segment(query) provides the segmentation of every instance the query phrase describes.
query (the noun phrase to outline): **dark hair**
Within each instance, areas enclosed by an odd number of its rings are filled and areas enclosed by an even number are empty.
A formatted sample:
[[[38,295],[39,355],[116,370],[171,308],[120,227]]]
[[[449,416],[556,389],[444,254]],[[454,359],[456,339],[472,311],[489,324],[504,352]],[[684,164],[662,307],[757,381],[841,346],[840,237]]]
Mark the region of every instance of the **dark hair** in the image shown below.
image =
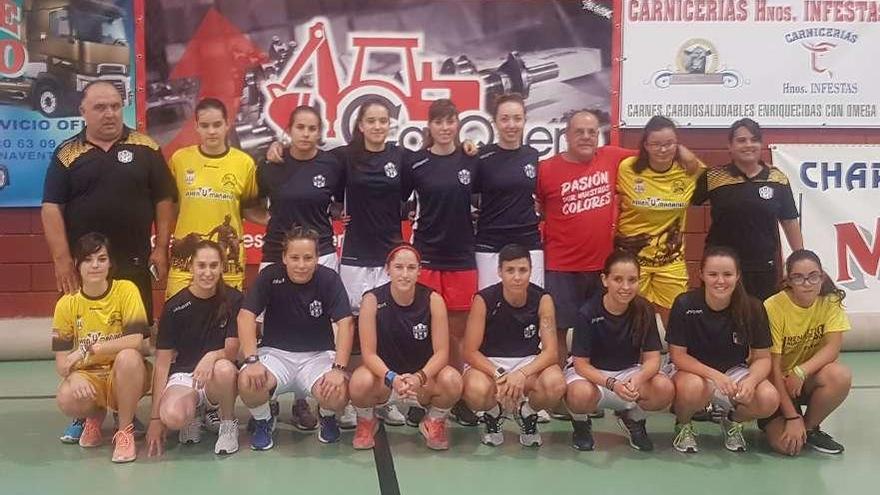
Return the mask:
[[[359,126],[362,122],[369,107],[378,106],[385,109],[390,118],[391,110],[384,100],[377,97],[372,97],[368,99],[359,107],[355,122],[353,124],[351,139],[349,143],[349,147],[354,157],[359,158],[354,161],[355,166],[361,165],[361,160],[366,153],[365,137]]]
[[[757,299],[747,293],[741,278],[741,263],[738,255],[734,250],[725,246],[710,246],[705,249],[701,264],[701,270],[704,270],[708,259],[714,257],[724,257],[732,259],[737,273],[740,277],[734,288],[728,308],[730,316],[734,323],[734,333],[749,347],[753,341],[753,335],[755,327],[762,319],[761,313],[764,312],[763,304]]]
[[[800,261],[812,261],[818,266],[823,278],[819,293],[820,296],[831,296],[835,298],[837,303],[842,306],[842,302],[846,296],[846,292],[835,285],[833,281],[823,269],[820,259],[816,253],[810,250],[804,249],[799,249],[792,252],[786,260],[785,265],[786,278],[790,275],[794,264]],[[791,287],[786,280],[783,284],[783,289]]]
[[[728,139],[729,143],[733,143],[735,132],[740,128],[745,128],[755,137],[759,140],[762,140],[762,133],[760,125],[752,119],[748,118],[744,118],[734,122],[731,126],[728,133]]]
[[[677,128],[673,121],[661,115],[654,115],[647,123],[644,128],[639,146],[639,152],[636,160],[633,165],[633,169],[636,174],[640,174],[649,168],[649,157],[646,144],[650,133],[666,129],[673,129],[674,132]],[[677,149],[673,161],[678,157]]]
[[[318,122],[318,133],[319,131],[318,145],[323,145],[323,130],[324,130],[322,117],[317,109],[308,105],[300,105],[293,110],[290,115],[287,127],[287,132],[291,129],[297,116],[303,113],[309,113],[315,116]]]
[[[599,110],[593,109],[581,109],[572,112],[566,115],[565,122],[565,127],[564,132],[568,133],[571,121],[576,117],[583,115],[587,115],[591,116],[596,119],[601,127],[602,119],[602,114]]]
[[[101,250],[101,248],[106,248],[109,257],[110,251],[110,241],[105,235],[95,232],[90,232],[82,236],[78,239],[73,247],[73,254],[76,272],[76,276],[81,280],[80,265],[85,262],[87,258]],[[110,272],[108,275],[108,280],[112,278],[113,268],[112,257],[111,260]]]
[[[219,256],[221,264],[221,273],[217,285],[215,294],[217,298],[217,310],[215,314],[215,324],[221,324],[223,320],[236,317],[238,315],[230,315],[228,298],[225,288],[225,282],[223,278],[223,269],[226,265],[226,257],[223,249],[217,242],[207,239],[201,239],[195,246],[193,250],[193,255],[190,259],[190,265],[194,262],[195,257],[200,250],[207,249],[214,250]]]
[[[416,256],[417,262],[421,263],[421,256],[418,250],[412,245],[408,243],[404,242],[397,245],[389,251],[386,257],[386,265],[390,264],[392,260],[396,254],[402,251],[410,251]]]
[[[308,240],[314,242],[316,254],[318,252],[319,234],[315,230],[302,226],[296,225],[289,230],[285,231],[282,243],[282,253],[286,253],[290,243],[299,240]]]
[[[497,114],[500,106],[506,103],[512,102],[520,105],[523,109],[523,113],[525,114],[525,101],[522,95],[517,92],[513,92],[509,93],[503,93],[496,96],[492,102],[491,111],[493,119],[497,118]]]
[[[207,97],[209,98],[204,98],[198,102],[195,108],[195,115],[198,116],[199,111],[210,109],[215,109],[220,111],[224,120],[227,120],[228,118],[227,110],[225,104],[221,100],[211,97]]]
[[[505,261],[506,262],[525,258],[531,268],[532,262],[529,250],[524,246],[517,244],[508,244],[503,246],[498,255],[498,268],[500,269]]]
[[[653,307],[649,301],[637,293],[635,298],[631,301],[627,310],[632,315],[631,323],[633,335],[633,345],[642,348],[649,331],[656,323],[656,316]],[[631,264],[636,267],[638,275],[640,272],[640,266],[638,262],[638,258],[630,252],[621,250],[615,250],[606,258],[602,272],[606,277],[610,274],[612,267],[618,264]]]
[[[440,119],[445,119],[451,117],[458,119],[458,111],[454,103],[450,99],[442,98],[432,102],[429,108],[428,115],[428,122]],[[434,145],[434,141],[427,126],[423,132],[423,149],[427,149]],[[455,143],[458,147],[459,141],[457,134],[455,137]]]

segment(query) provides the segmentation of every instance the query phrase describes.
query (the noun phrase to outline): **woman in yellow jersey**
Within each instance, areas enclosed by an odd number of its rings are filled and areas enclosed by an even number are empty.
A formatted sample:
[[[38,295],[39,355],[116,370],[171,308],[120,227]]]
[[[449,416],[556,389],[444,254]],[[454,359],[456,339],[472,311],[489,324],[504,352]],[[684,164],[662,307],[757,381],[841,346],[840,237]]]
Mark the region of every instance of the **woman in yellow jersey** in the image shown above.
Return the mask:
[[[115,447],[112,458],[113,462],[130,462],[136,459],[133,420],[138,401],[150,390],[151,367],[143,358],[139,350],[145,335],[149,335],[146,313],[137,287],[128,280],[112,280],[108,241],[102,234],[90,233],[80,238],[74,247],[75,266],[80,278],[80,290],[73,294],[63,295],[56,305],[54,314],[52,348],[55,354],[56,370],[62,380],[57,392],[57,405],[65,415],[77,418],[87,418],[78,444],[83,447],[96,447],[102,444],[101,427],[108,409],[118,411],[118,430],[113,437]]]
[[[227,110],[222,102],[214,98],[205,98],[196,105],[196,127],[201,143],[177,150],[171,158],[170,167],[180,193],[179,210],[171,252],[170,268],[166,293],[166,300],[188,286],[192,278],[190,268],[195,246],[202,240],[213,240],[222,247],[226,261],[222,271],[225,283],[242,291],[244,278],[245,254],[243,243],[242,208],[249,219],[257,220],[260,215],[254,202],[257,195],[256,169],[253,159],[242,151],[229,146],[227,139],[229,128]]]
[[[823,453],[835,454],[843,452],[844,447],[820,429],[820,423],[844,401],[851,387],[851,371],[837,361],[844,332],[850,329],[850,325],[842,304],[846,292],[837,287],[823,270],[818,256],[812,251],[801,249],[793,252],[786,261],[786,276],[783,290],[767,299],[764,304],[768,314],[772,338],[771,357],[772,362],[771,379],[780,395],[780,407],[773,416],[759,422],[759,426],[764,430],[773,449],[782,454],[797,455],[805,444]]]
[[[669,311],[676,297],[688,289],[688,275],[684,257],[684,233],[687,209],[695,189],[698,172],[706,167],[688,150],[678,143],[675,123],[665,117],[655,116],[649,120],[644,130],[637,156],[625,159],[619,164],[617,187],[620,208],[615,246],[637,256],[640,266],[640,293],[653,303],[665,326],[668,320]]]

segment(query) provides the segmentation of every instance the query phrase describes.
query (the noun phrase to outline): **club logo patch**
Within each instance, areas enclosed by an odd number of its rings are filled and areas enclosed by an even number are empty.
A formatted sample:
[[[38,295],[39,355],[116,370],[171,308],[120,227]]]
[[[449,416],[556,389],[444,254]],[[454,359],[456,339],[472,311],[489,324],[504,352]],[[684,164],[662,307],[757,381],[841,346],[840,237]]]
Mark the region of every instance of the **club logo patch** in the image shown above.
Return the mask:
[[[637,178],[634,184],[634,189],[635,193],[640,194],[641,194],[645,193],[646,189],[646,187],[644,182],[641,178]]]
[[[314,187],[318,188],[322,188],[325,187],[326,183],[326,178],[322,175],[320,174],[313,177],[313,183]]]
[[[413,326],[412,329],[413,338],[420,341],[426,339],[428,335],[428,327],[425,323],[420,323]]]
[[[196,177],[195,171],[193,169],[190,169],[186,170],[184,179],[186,184],[191,187],[194,184]]]
[[[309,312],[312,317],[317,318],[321,317],[323,313],[322,303],[318,300],[313,300],[309,306]]]
[[[120,150],[117,155],[117,158],[120,163],[127,164],[132,162],[133,158],[133,153],[128,150]]]
[[[765,200],[769,200],[773,198],[774,194],[772,187],[766,185],[759,188],[758,191],[760,197]]]
[[[537,326],[534,324],[530,324],[524,328],[523,333],[524,339],[530,339],[534,337],[536,335],[537,331]]]
[[[530,163],[527,163],[523,168],[525,175],[530,179],[534,179],[536,176],[536,169],[534,165]]]
[[[471,171],[467,169],[462,169],[458,171],[458,181],[465,185],[471,184]]]
[[[389,178],[396,178],[398,175],[398,171],[396,165],[392,162],[387,162],[384,168],[385,175]]]

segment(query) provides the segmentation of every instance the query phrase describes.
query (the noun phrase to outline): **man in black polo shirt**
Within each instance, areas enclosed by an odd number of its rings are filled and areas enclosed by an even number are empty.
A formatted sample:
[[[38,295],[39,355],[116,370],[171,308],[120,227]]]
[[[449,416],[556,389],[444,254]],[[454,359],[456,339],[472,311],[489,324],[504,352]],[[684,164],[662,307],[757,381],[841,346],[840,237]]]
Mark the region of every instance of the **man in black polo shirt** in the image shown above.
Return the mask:
[[[706,245],[722,245],[735,249],[741,260],[743,284],[749,294],[762,300],[766,299],[778,291],[779,274],[779,237],[777,223],[781,225],[791,250],[803,249],[803,241],[798,219],[799,215],[788,179],[783,172],[761,160],[762,138],[760,126],[754,121],[746,118],[734,122],[729,131],[729,149],[732,161],[724,166],[707,169],[699,179],[692,201],[696,206],[710,200],[712,223],[706,239]]]
[[[56,150],[46,175],[41,215],[46,238],[53,260],[58,291],[75,293],[79,285],[70,254],[70,245],[87,232],[101,232],[110,239],[114,278],[130,280],[139,288],[149,321],[152,325],[152,303],[149,265],[156,265],[160,280],[167,273],[167,251],[177,192],[174,182],[157,143],[147,136],[124,126],[122,119],[122,98],[114,86],[106,81],[95,81],[85,88],[80,109],[86,126],[83,131],[60,144]],[[156,247],[151,250],[151,227],[156,222]]]

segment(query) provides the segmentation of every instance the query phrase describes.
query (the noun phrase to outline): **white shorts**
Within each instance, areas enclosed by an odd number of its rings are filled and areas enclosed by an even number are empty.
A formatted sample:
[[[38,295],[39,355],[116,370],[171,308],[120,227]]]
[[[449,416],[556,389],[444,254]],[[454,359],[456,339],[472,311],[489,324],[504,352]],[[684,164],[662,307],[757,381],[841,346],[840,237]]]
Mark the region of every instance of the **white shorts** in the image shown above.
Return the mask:
[[[500,282],[498,274],[498,263],[499,253],[476,252],[475,257],[478,275],[478,289],[480,290]],[[541,250],[529,250],[532,265],[532,269],[530,277],[530,282],[544,288],[544,252]]]
[[[318,264],[332,269],[337,272],[338,268],[338,260],[336,252],[325,255],[319,257]],[[258,273],[262,271],[265,268],[274,263],[266,262],[261,262],[258,269]],[[256,318],[257,323],[263,323],[264,317],[265,312],[261,312]]]
[[[735,408],[729,397],[727,396],[716,387],[714,387],[714,383],[710,379],[709,383],[713,385],[713,392],[709,402],[715,407],[725,410],[729,410]],[[747,366],[741,365],[737,365],[725,371],[725,375],[731,378],[737,384],[749,376],[749,370]],[[677,371],[675,365],[671,362],[664,366],[663,371],[671,378]]]
[[[297,398],[304,398],[312,395],[312,389],[315,383],[325,374],[330,371],[335,360],[336,351],[292,352],[270,347],[259,347],[258,354],[260,361],[275,378],[277,383],[272,399],[287,393],[294,393]],[[245,369],[246,364],[241,369]]]
[[[389,282],[390,279],[384,267],[365,267],[345,265],[339,265],[339,273],[347,292],[353,313],[358,313],[362,298],[366,292]]]
[[[597,386],[600,393],[600,398],[597,408],[600,410],[608,409],[616,411],[622,411],[632,409],[637,403],[624,400],[619,395],[602,385]],[[619,381],[625,381],[635,374],[641,371],[642,366],[640,364],[618,371],[598,370],[607,378],[613,377]],[[567,385],[580,380],[589,381],[577,373],[570,358],[564,371],[565,380]]]
[[[517,370],[533,362],[537,357],[537,355],[530,355],[532,356],[518,357],[487,357],[495,368],[504,368],[509,373]],[[472,367],[465,363],[464,368],[465,371]]]
[[[198,398],[197,403],[197,407],[207,406],[208,408],[213,409],[217,407],[217,404],[212,404],[208,398],[204,387],[200,388],[195,388],[194,385],[192,373],[188,373],[178,372],[179,373],[174,373],[169,376],[164,390],[168,390],[171,386],[179,386],[194,390],[197,394]]]

